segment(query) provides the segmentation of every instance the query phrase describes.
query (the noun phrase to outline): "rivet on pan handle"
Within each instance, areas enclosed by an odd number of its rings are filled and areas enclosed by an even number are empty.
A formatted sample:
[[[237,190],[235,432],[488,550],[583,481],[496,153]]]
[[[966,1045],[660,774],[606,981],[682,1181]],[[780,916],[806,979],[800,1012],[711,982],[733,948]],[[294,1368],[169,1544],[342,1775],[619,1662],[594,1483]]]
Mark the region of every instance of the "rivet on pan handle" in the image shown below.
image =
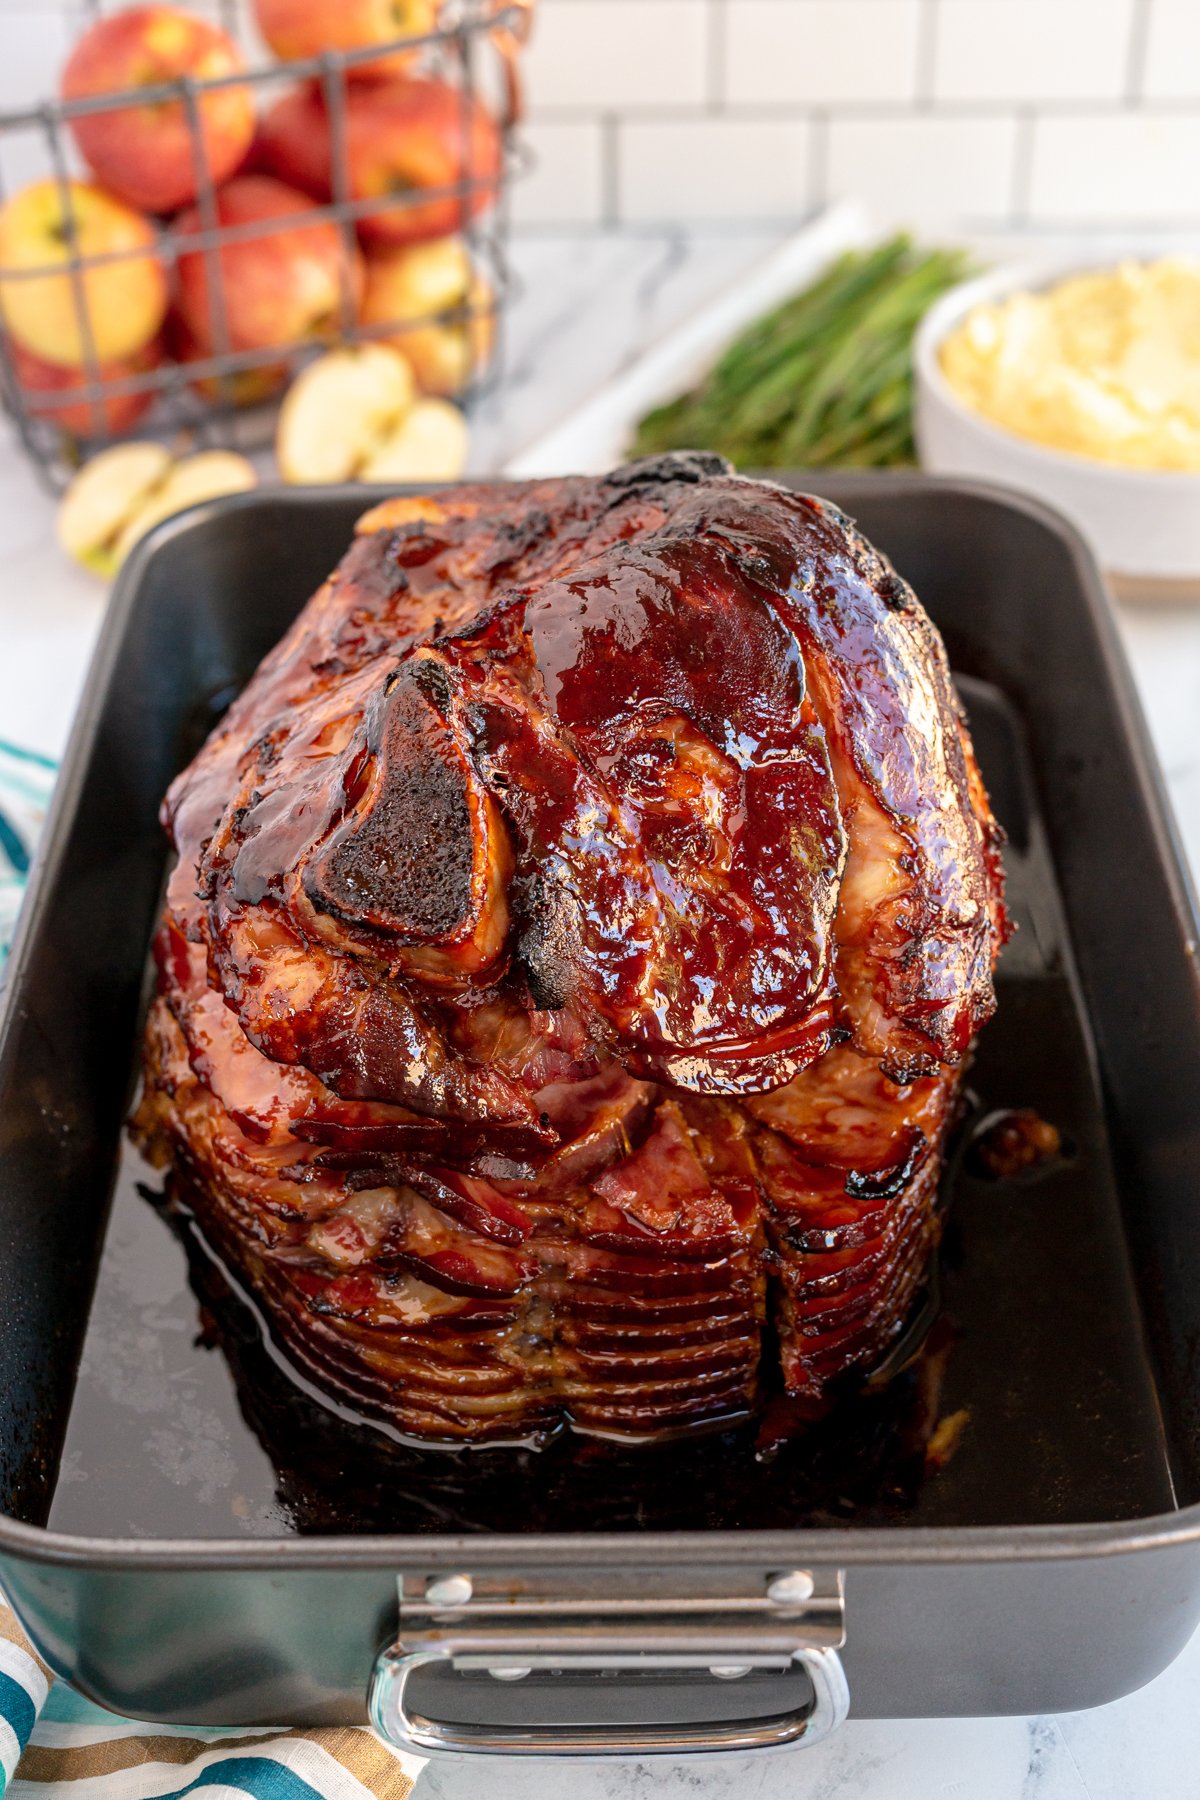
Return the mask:
[[[844,1641],[841,1576],[793,1570],[737,1573],[736,1585],[716,1581],[704,1592],[694,1581],[672,1596],[659,1583],[622,1582],[622,1592],[605,1594],[586,1576],[578,1582],[489,1578],[478,1585],[465,1573],[401,1579],[401,1625],[398,1640],[377,1659],[369,1697],[371,1722],[388,1741],[424,1753],[439,1751],[526,1755],[682,1754],[808,1745],[830,1734],[848,1715],[849,1694],[837,1647]],[[655,1677],[690,1675],[710,1686],[715,1717],[685,1722],[538,1722],[537,1713],[553,1681],[593,1676],[601,1711],[611,1714],[614,1685],[636,1695],[645,1713]],[[504,1684],[519,1683],[528,1702],[502,1722],[438,1719],[422,1708],[413,1682],[423,1671],[454,1677],[487,1674]],[[797,1703],[752,1717],[722,1717],[721,1697],[754,1671],[808,1677]],[[536,1672],[549,1679],[523,1688]]]

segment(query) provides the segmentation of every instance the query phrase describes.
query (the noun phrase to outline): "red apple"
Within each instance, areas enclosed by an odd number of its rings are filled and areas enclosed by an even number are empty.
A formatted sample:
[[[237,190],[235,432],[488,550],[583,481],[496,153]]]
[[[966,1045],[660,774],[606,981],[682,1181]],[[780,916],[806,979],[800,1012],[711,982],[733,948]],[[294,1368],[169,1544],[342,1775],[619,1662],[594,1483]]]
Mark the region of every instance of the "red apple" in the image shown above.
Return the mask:
[[[359,234],[368,243],[406,243],[447,236],[496,201],[502,157],[500,134],[491,115],[470,96],[439,79],[413,78],[353,86],[348,92],[345,115],[348,186],[354,200],[408,199],[411,203],[359,218]],[[277,176],[327,202],[332,193],[330,131],[323,99],[317,87],[310,85],[284,95],[262,120],[256,152]],[[469,195],[450,195],[422,202],[414,197],[424,191],[451,187],[467,178],[476,183]]]
[[[168,6],[137,6],[98,20],[78,41],[64,71],[62,93],[65,101],[169,83],[187,75],[201,81],[236,73],[246,66],[234,42],[213,24]],[[196,198],[200,178],[193,139],[182,98],[86,114],[69,121],[80,151],[103,184],[127,203],[157,213],[170,212]],[[230,176],[245,156],[254,132],[254,112],[250,87],[238,85],[203,93],[197,100],[208,173],[216,184]]]
[[[259,119],[248,161],[254,171],[270,174],[310,196],[328,202],[331,194],[329,167],[330,145],[326,110],[318,86],[313,82],[286,91]]]
[[[88,380],[86,370],[49,363],[13,340],[8,345],[13,371],[25,405],[33,419],[50,419],[65,431],[77,437],[117,436],[129,430],[146,412],[158,395],[151,389],[103,395],[98,402],[98,412],[90,400],[77,398],[52,401],[51,395],[76,390]],[[102,365],[98,371],[101,382],[115,382],[147,372],[159,366],[162,360],[162,348],[156,339],[133,356]]]
[[[177,308],[200,354],[209,355],[222,348],[210,312],[209,265],[219,256],[220,280],[230,350],[241,351],[275,348],[335,333],[339,323],[341,286],[346,250],[339,228],[328,220],[309,220],[316,210],[309,198],[269,176],[253,175],[232,179],[217,195],[218,222],[223,228],[260,224],[271,229],[224,244],[219,251],[188,250],[179,257]],[[191,209],[177,220],[176,228],[182,240],[203,229],[197,209]],[[353,304],[358,305],[362,279],[361,261],[356,254],[348,272]]]
[[[255,12],[260,32],[277,57],[285,61],[313,58],[327,51],[354,51],[397,39],[427,35],[435,29],[437,12],[436,0],[255,0]],[[346,71],[351,79],[376,79],[401,73],[413,62],[418,52],[401,50],[373,61],[354,65]]]

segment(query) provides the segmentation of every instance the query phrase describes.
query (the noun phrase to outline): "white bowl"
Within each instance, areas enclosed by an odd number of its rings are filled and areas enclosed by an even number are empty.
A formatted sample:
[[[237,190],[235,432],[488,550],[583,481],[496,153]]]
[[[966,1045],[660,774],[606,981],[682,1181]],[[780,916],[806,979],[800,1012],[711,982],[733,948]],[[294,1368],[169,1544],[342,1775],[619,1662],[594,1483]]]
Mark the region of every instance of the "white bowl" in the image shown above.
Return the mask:
[[[922,467],[933,473],[980,477],[1006,484],[1055,505],[1089,538],[1103,568],[1129,581],[1187,583],[1200,579],[1200,474],[1126,468],[1040,446],[988,421],[959,400],[941,370],[939,347],[975,306],[1000,300],[1017,291],[1047,287],[1086,267],[1112,267],[1112,257],[1100,262],[1048,268],[1012,267],[996,270],[951,289],[926,313],[915,339],[915,435]]]

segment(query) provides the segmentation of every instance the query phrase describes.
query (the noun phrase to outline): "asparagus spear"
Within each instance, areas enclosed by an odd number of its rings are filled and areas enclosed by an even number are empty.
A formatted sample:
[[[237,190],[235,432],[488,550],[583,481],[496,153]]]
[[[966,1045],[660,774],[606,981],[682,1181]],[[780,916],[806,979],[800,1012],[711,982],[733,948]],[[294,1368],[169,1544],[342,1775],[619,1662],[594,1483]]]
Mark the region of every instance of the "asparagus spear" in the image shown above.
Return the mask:
[[[966,257],[954,251],[918,252],[902,234],[863,253],[846,253],[813,285],[755,323],[734,341],[696,388],[648,414],[639,425],[636,442],[639,453],[686,447],[712,447],[742,466],[823,465],[871,466],[911,460],[911,341],[917,324],[931,301],[966,274]]]

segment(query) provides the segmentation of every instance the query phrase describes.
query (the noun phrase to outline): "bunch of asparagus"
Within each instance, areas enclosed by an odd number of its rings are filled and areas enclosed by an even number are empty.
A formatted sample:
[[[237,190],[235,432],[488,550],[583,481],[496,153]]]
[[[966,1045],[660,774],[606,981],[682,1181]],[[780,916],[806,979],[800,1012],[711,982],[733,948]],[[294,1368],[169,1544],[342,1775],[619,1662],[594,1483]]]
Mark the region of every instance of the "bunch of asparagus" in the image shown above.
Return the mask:
[[[867,251],[845,253],[819,280],[738,337],[698,387],[643,417],[636,434],[637,455],[682,448],[708,448],[721,452],[740,468],[799,466],[869,467],[911,463],[915,458],[912,431],[912,339],[919,320],[935,299],[970,272],[965,252],[951,250],[918,251],[904,234]]]

